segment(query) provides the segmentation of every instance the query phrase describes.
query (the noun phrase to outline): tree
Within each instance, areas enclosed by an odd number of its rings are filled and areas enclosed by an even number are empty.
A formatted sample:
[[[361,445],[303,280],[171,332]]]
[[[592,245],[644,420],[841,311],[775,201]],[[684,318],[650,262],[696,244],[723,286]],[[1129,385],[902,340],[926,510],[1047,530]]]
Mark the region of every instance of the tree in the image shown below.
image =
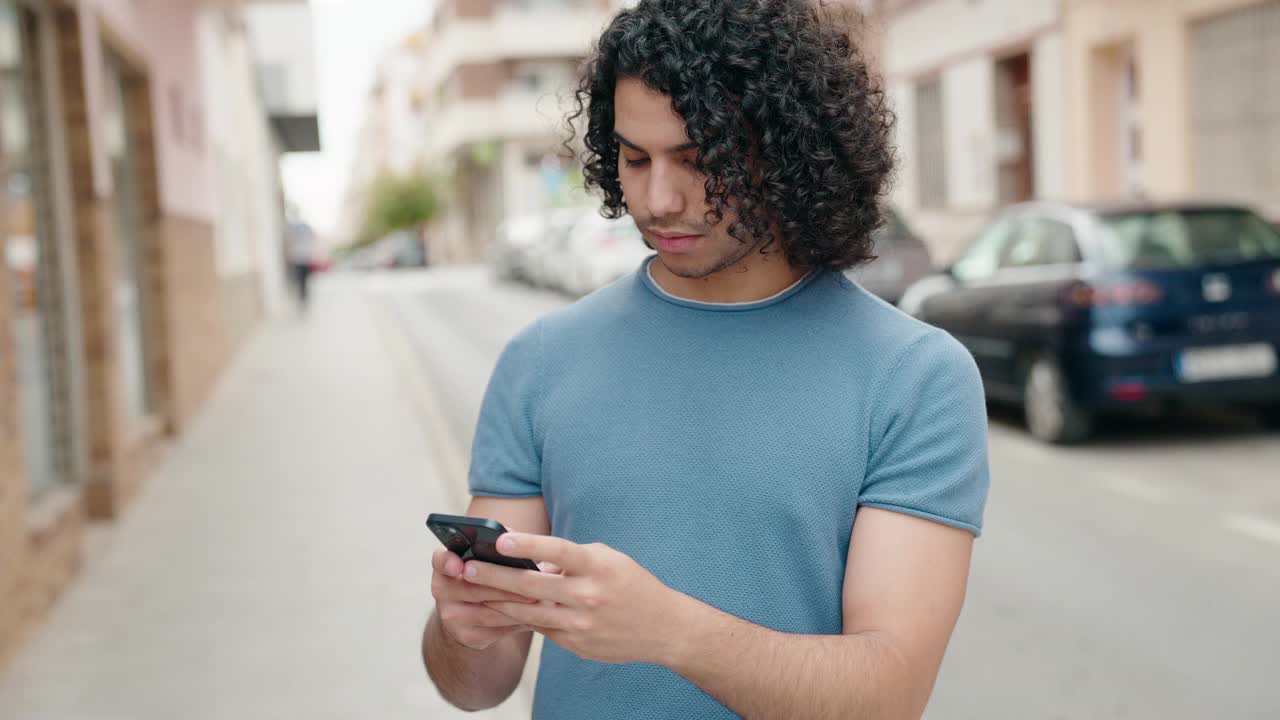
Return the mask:
[[[372,182],[368,191],[368,201],[364,225],[355,242],[357,246],[373,242],[396,230],[415,229],[437,217],[443,208],[436,180],[423,170],[416,170],[406,175],[395,175],[384,171]]]

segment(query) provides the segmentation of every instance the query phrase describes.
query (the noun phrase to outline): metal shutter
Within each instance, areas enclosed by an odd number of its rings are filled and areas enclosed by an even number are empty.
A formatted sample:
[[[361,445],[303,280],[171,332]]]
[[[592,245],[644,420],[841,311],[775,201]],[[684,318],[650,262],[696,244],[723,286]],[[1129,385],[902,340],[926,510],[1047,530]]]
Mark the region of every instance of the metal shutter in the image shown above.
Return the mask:
[[[915,91],[916,131],[916,167],[918,172],[919,194],[919,205],[926,208],[943,208],[947,201],[946,150],[944,128],[942,86],[939,78],[917,84]]]
[[[1192,95],[1197,189],[1204,196],[1246,202],[1275,218],[1280,218],[1280,70],[1280,0],[1267,1],[1202,21],[1193,26],[1194,86]]]

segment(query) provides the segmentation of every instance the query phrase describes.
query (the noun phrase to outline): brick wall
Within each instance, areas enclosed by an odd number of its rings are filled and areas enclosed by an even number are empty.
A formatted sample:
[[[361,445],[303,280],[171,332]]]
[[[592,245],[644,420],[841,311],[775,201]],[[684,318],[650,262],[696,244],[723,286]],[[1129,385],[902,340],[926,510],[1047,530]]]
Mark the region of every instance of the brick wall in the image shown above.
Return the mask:
[[[81,284],[81,313],[85,358],[89,439],[87,443],[91,481],[99,479],[105,468],[112,464],[112,445],[107,431],[114,401],[109,395],[115,386],[107,379],[119,373],[113,366],[116,353],[114,338],[108,330],[112,306],[109,269],[110,238],[101,237],[103,231],[110,232],[110,218],[102,216],[110,210],[93,201],[95,193],[92,169],[88,109],[86,97],[78,14],[71,8],[62,8],[56,13],[61,95],[74,207],[75,249]]]
[[[7,274],[0,272],[0,609],[0,669],[15,654],[80,568],[85,517],[114,518],[123,512],[164,450],[168,434],[182,430],[197,413],[234,352],[262,316],[262,302],[257,275],[248,274],[224,282],[217,274],[214,229],[209,223],[161,213],[151,86],[144,68],[127,80],[125,88],[140,203],[142,271],[141,292],[148,342],[147,370],[154,414],[142,422],[126,416],[114,293],[117,261],[113,198],[99,196],[94,184],[90,124],[98,121],[87,105],[80,22],[74,7],[60,6],[50,12],[56,29],[59,72],[55,82],[60,96],[72,196],[75,262],[78,266],[85,377],[87,476],[82,497],[73,490],[59,491],[31,505],[22,463]]]
[[[200,408],[229,359],[232,347],[228,337],[223,285],[216,272],[216,254],[214,230],[209,224],[178,217],[163,217],[160,223],[162,241],[165,251],[163,274],[169,289],[165,310],[169,336],[165,347],[172,398],[170,421],[175,432],[184,429]]]
[[[65,587],[78,571],[81,561],[83,514],[77,488],[64,488],[48,492],[34,503],[30,500],[21,448],[20,410],[18,406],[13,334],[10,326],[12,309],[7,273],[0,272],[0,607],[0,668],[4,667],[46,615]],[[75,42],[57,48],[61,63],[67,52],[77,53],[80,46]],[[91,171],[86,168],[83,178],[77,177],[75,182],[92,182]],[[78,106],[63,110],[84,113],[82,99]],[[71,66],[79,69],[79,60],[77,56]]]
[[[19,651],[48,614],[66,587],[79,572],[82,559],[83,517],[76,494],[61,490],[59,495],[45,498],[44,506],[34,519],[28,516],[20,518],[16,526],[20,535],[20,543],[16,548],[14,567],[17,571],[12,584],[0,590],[0,598],[4,599],[5,611],[0,614],[0,670]],[[25,508],[26,495],[24,491],[21,496]]]

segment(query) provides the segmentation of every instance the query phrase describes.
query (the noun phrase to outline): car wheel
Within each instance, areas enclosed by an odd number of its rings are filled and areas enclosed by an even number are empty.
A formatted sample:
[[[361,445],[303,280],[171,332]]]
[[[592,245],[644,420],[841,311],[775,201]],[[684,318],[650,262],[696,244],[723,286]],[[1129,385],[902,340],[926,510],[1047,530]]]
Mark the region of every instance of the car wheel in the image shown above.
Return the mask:
[[[1027,426],[1034,437],[1048,443],[1064,445],[1079,442],[1088,437],[1092,431],[1093,419],[1090,413],[1082,408],[1071,398],[1062,372],[1056,361],[1047,356],[1040,356],[1031,363],[1024,377],[1024,410]]]
[[[1258,414],[1264,426],[1271,428],[1276,428],[1280,429],[1280,405],[1271,405],[1269,406],[1264,406],[1258,409]]]

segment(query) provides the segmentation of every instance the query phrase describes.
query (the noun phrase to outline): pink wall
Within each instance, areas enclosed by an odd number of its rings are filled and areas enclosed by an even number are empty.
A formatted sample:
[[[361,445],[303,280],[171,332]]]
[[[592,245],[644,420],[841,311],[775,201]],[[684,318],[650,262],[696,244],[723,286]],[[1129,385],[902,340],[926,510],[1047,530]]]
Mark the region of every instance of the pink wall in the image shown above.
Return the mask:
[[[91,114],[101,118],[104,98],[103,52],[106,46],[147,74],[151,84],[161,202],[164,212],[204,221],[212,220],[213,206],[210,185],[210,169],[199,66],[196,27],[197,0],[79,0],[87,93]],[[90,123],[95,188],[102,194],[110,192],[111,181],[101,120]]]

